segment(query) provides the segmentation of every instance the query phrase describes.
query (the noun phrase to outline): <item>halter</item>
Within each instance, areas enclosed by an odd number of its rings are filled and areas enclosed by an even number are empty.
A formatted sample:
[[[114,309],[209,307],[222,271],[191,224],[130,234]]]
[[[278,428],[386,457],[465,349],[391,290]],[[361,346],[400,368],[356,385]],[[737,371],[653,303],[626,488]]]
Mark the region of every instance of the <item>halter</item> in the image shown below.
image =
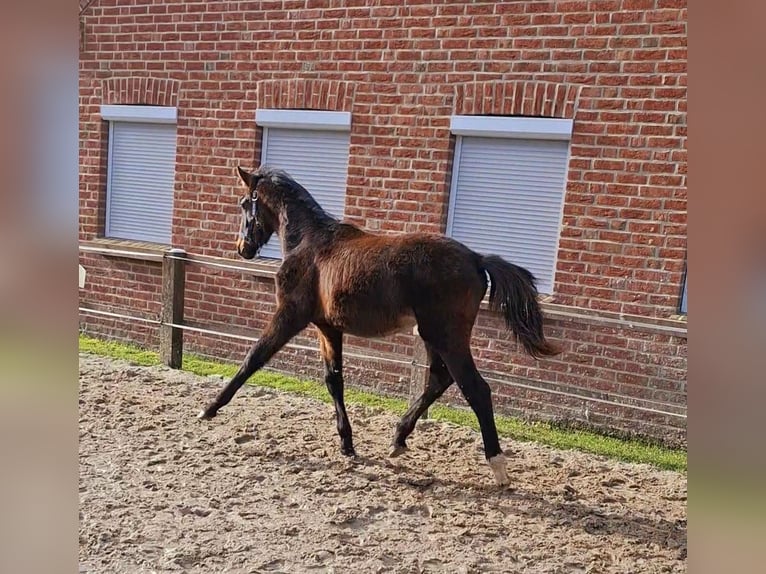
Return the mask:
[[[258,199],[254,189],[251,189],[250,192],[251,210],[250,208],[251,220],[245,223],[245,231],[240,230],[240,239],[249,239],[249,235],[251,235],[252,227],[258,225],[257,218],[257,207]]]
[[[255,189],[251,189],[250,191],[251,207],[251,214],[254,220],[256,218],[257,212],[257,206],[258,198],[256,192],[255,194]]]

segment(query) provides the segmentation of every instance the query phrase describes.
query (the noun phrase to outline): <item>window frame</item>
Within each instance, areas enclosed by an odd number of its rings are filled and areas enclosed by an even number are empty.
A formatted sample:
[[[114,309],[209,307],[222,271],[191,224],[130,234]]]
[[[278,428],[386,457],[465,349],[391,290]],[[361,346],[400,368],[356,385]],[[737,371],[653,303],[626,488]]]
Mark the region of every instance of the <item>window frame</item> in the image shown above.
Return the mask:
[[[566,170],[564,176],[564,186],[558,219],[559,231],[555,246],[551,282],[551,295],[555,285],[556,265],[558,258],[558,247],[560,240],[569,161],[571,156],[571,141],[574,123],[573,119],[516,116],[458,115],[452,115],[450,122],[450,131],[456,138],[453,154],[447,219],[445,233],[448,237],[453,237],[453,232],[457,199],[457,189],[464,136],[473,137],[508,139],[565,141],[570,143],[567,150]]]
[[[350,147],[351,117],[351,112],[337,111],[271,108],[257,108],[255,115],[255,124],[262,129],[260,160],[262,165],[268,152],[270,129],[307,130],[322,132],[344,132],[349,134],[349,145]],[[280,255],[277,259],[267,256],[264,258],[280,261],[284,258],[280,247]],[[345,178],[347,182],[348,174],[348,162],[350,158],[350,150],[349,148]],[[344,191],[344,213],[345,211],[345,189]]]
[[[101,120],[109,122],[108,131],[107,160],[106,189],[106,199],[104,229],[104,238],[121,241],[139,241],[147,243],[156,243],[144,240],[117,238],[110,237],[110,217],[112,206],[112,178],[114,155],[113,151],[115,122],[150,124],[168,124],[177,125],[177,107],[170,106],[137,105],[125,104],[101,104],[100,109]],[[172,238],[172,222],[168,233]]]

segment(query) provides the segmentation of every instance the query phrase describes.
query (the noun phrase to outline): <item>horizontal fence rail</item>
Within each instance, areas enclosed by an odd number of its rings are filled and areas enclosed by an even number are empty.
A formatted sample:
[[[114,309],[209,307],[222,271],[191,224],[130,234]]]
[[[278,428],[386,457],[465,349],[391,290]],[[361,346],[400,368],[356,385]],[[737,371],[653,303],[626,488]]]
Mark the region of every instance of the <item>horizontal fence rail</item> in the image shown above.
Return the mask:
[[[159,319],[153,319],[133,316],[80,306],[78,309],[81,313],[131,320],[153,324],[160,326],[165,326],[193,332],[225,337],[253,342],[257,342],[260,338],[207,328],[198,327],[188,324],[167,323]],[[343,356],[357,359],[383,361],[410,366],[417,366],[427,368],[427,365],[422,365],[413,360],[408,360],[394,359],[389,357],[374,355],[368,355],[344,351]],[[318,347],[288,343],[281,348],[319,352]]]
[[[217,268],[238,273],[262,275],[275,275],[276,267],[269,265],[239,265],[221,258],[191,255],[180,249],[171,249],[163,253],[80,245],[79,251],[92,254],[134,258],[163,263],[161,314],[156,318],[136,316],[113,310],[105,310],[81,305],[77,308],[81,314],[133,321],[157,326],[160,331],[160,358],[163,363],[173,368],[181,368],[184,331],[235,339],[254,343],[258,341],[258,337],[194,325],[183,320],[183,309],[186,266],[191,265]],[[588,403],[594,403],[687,420],[686,408],[682,405],[602,391],[571,392],[555,388],[557,384],[540,381],[538,385],[520,381],[506,373],[481,369],[486,381],[524,390],[576,399]],[[428,368],[422,343],[416,346],[414,357],[409,360],[380,355],[373,355],[344,350],[344,357],[362,361],[379,362],[408,366],[412,368],[413,379],[422,384],[409,395],[417,395],[428,378]],[[288,342],[283,348],[301,351],[320,352],[317,347]]]

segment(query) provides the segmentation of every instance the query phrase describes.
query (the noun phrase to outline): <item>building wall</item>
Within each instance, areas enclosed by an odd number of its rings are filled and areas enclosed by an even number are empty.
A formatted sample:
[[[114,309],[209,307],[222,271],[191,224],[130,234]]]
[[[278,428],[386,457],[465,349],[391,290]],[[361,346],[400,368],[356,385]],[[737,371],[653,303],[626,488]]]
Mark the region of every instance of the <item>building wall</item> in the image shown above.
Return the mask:
[[[677,318],[686,257],[686,40],[686,1],[671,0],[577,0],[554,2],[438,2],[277,0],[258,2],[132,2],[99,0],[81,18],[80,99],[80,241],[91,242],[104,234],[108,129],[99,116],[99,105],[135,103],[178,106],[178,132],[173,244],[195,254],[232,258],[240,191],[234,167],[258,165],[262,133],[253,120],[257,107],[345,110],[353,114],[345,217],[371,231],[445,231],[454,141],[448,126],[452,114],[486,114],[561,117],[574,119],[554,293],[546,299],[547,329],[566,351],[557,358],[536,362],[521,354],[498,321],[482,312],[475,333],[475,352],[480,368],[511,377],[518,385],[491,383],[502,409],[533,418],[551,418],[658,437],[671,443],[685,440],[685,417],[656,414],[686,412],[686,322]],[[190,321],[258,332],[274,308],[271,274],[246,274],[202,267],[188,269],[186,315]],[[90,282],[80,297],[90,307],[132,309],[143,316],[157,316],[160,265],[156,262],[82,254]],[[403,392],[412,369],[400,363],[350,359],[349,383],[389,392]],[[84,330],[155,345],[153,325],[83,314]],[[412,334],[402,334],[382,341],[349,341],[358,354],[409,357],[417,346]],[[244,342],[187,334],[188,348],[214,356],[239,359]],[[288,349],[273,362],[280,369],[318,376],[316,353]],[[298,342],[317,344],[309,331]],[[571,391],[607,402],[570,397]],[[644,410],[609,403],[637,404]]]

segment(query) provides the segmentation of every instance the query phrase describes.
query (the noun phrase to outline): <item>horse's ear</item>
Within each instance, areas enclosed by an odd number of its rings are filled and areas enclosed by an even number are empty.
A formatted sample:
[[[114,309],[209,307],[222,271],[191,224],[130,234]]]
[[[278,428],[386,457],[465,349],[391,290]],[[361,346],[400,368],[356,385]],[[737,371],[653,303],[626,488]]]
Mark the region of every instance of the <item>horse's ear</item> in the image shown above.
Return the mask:
[[[252,179],[252,174],[243,169],[238,165],[237,169],[239,176],[250,190]]]

